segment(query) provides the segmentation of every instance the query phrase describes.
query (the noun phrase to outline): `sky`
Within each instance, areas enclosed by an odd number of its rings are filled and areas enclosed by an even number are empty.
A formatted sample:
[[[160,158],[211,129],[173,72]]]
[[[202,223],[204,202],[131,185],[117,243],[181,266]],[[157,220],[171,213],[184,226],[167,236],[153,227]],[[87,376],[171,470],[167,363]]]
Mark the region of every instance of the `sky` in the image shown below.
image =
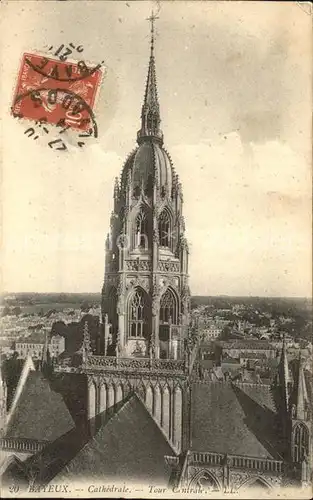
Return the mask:
[[[12,1],[3,3],[1,68],[3,77],[1,96],[3,148],[2,191],[3,208],[2,221],[3,260],[2,289],[9,292],[97,292],[101,290],[104,274],[104,244],[113,203],[112,199],[114,178],[120,175],[125,158],[135,148],[149,55],[149,25],[146,20],[153,7],[159,11],[155,49],[156,67],[164,142],[183,185],[185,222],[190,248],[189,270],[191,291],[193,295],[311,296],[311,240],[312,36],[310,16],[294,2],[160,2],[125,2],[83,1],[77,2]],[[106,69],[94,110],[100,135],[82,149],[74,146],[68,151],[59,153],[25,136],[25,122],[13,118],[10,113],[21,57],[24,52],[47,54],[48,47],[71,43],[84,45],[85,59],[94,63],[104,61]]]

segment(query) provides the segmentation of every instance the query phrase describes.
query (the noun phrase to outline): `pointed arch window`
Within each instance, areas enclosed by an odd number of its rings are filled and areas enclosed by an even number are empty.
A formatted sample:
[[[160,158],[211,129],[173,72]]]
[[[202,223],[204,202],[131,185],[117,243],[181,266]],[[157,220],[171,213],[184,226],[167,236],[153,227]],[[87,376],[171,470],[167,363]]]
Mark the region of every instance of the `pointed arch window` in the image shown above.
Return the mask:
[[[135,226],[133,246],[136,248],[147,249],[148,247],[148,219],[146,211],[142,210],[140,210],[140,211],[137,215],[135,221]]]
[[[177,325],[178,323],[178,318],[177,301],[175,296],[171,289],[168,288],[161,298],[160,309],[160,323],[167,324],[171,321],[172,324]]]
[[[297,424],[294,429],[294,462],[300,463],[304,458],[308,456],[309,450],[309,435],[308,430],[306,426],[302,424]]]
[[[136,338],[141,337],[147,337],[148,320],[147,309],[147,299],[144,293],[141,289],[137,289],[134,294],[131,300],[130,306],[129,317],[129,335]]]
[[[160,246],[169,247],[170,247],[170,239],[171,229],[170,218],[168,213],[167,210],[163,210],[159,218],[159,238]]]

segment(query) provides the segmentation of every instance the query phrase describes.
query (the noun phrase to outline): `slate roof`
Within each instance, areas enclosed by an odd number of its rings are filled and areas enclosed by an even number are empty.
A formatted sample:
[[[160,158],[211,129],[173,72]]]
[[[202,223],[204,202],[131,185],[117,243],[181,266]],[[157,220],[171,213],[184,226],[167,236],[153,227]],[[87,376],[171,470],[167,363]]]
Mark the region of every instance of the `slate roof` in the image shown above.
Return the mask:
[[[74,427],[74,423],[61,395],[52,390],[48,381],[40,371],[30,371],[25,381],[22,392],[17,402],[17,404],[9,421],[6,433],[6,437],[17,438],[26,438],[41,441],[53,441]]]
[[[239,384],[240,390],[242,391],[249,397],[259,405],[270,410],[275,413],[276,410],[272,393],[269,385],[260,385],[257,387],[253,384]]]
[[[266,340],[261,340],[241,339],[233,339],[230,341],[219,341],[218,343],[222,348],[227,349],[254,349],[256,350],[261,349],[270,350],[274,350],[274,347]]]
[[[134,394],[123,405],[120,409],[98,432],[55,478],[53,482],[77,480],[82,478],[92,480],[125,480],[139,482],[140,480],[154,484],[168,484],[171,471],[165,461],[165,455],[175,455],[174,451],[140,399]]]
[[[197,451],[207,451],[264,458],[279,458],[279,450],[280,442],[276,427],[277,423],[274,404],[269,391],[269,387],[245,384],[234,385],[229,382],[214,381],[205,383],[194,383],[193,388],[192,434],[192,450]]]

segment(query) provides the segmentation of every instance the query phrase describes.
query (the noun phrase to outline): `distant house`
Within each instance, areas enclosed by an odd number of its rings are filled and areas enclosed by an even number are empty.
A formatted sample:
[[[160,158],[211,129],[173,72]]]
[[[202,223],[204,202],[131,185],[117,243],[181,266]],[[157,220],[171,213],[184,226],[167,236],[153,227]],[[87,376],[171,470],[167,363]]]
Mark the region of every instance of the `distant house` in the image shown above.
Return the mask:
[[[204,340],[208,341],[216,339],[220,337],[222,333],[222,328],[217,327],[213,325],[203,330],[203,334]]]
[[[16,343],[15,349],[18,354],[18,357],[25,359],[29,356],[33,359],[41,359],[45,343],[45,338],[43,334],[39,336],[35,334],[19,340]]]
[[[272,358],[276,356],[276,348],[267,341],[260,340],[256,340],[248,339],[250,340],[238,339],[234,339],[230,341],[219,342],[220,348],[221,346],[223,357],[224,353],[233,358],[239,358],[242,354],[249,358],[249,355],[257,353],[264,353],[267,358]]]

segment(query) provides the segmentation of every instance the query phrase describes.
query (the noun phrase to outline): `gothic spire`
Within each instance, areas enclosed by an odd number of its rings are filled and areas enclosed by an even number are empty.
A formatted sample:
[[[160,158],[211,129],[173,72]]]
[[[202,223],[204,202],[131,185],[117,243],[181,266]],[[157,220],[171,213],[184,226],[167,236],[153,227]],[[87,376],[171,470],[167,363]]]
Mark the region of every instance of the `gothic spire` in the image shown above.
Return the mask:
[[[308,398],[305,379],[304,374],[303,360],[301,359],[301,355],[300,353],[299,360],[299,373],[298,377],[297,398],[297,411],[296,415],[298,419],[305,420],[306,412],[306,407],[308,399]]]
[[[139,144],[149,137],[157,140],[162,143],[163,141],[163,134],[160,128],[160,112],[157,92],[156,73],[155,69],[154,46],[155,39],[154,24],[155,20],[159,18],[152,12],[152,14],[148,19],[151,23],[151,31],[150,54],[149,66],[144,99],[141,115],[141,128],[138,132],[137,136],[137,140]]]
[[[283,336],[283,341],[280,361],[279,372],[280,383],[282,387],[283,393],[283,397],[286,410],[287,408],[288,410],[289,391],[289,368],[287,354],[285,334],[285,332]]]
[[[84,324],[83,333],[82,353],[84,363],[87,359],[89,355],[90,356],[92,353],[90,337],[88,321],[86,320]]]
[[[45,373],[48,373],[51,367],[50,364],[51,358],[50,360],[49,341],[48,335],[48,331],[46,328],[45,335],[45,340],[42,352],[40,366],[41,371]]]

